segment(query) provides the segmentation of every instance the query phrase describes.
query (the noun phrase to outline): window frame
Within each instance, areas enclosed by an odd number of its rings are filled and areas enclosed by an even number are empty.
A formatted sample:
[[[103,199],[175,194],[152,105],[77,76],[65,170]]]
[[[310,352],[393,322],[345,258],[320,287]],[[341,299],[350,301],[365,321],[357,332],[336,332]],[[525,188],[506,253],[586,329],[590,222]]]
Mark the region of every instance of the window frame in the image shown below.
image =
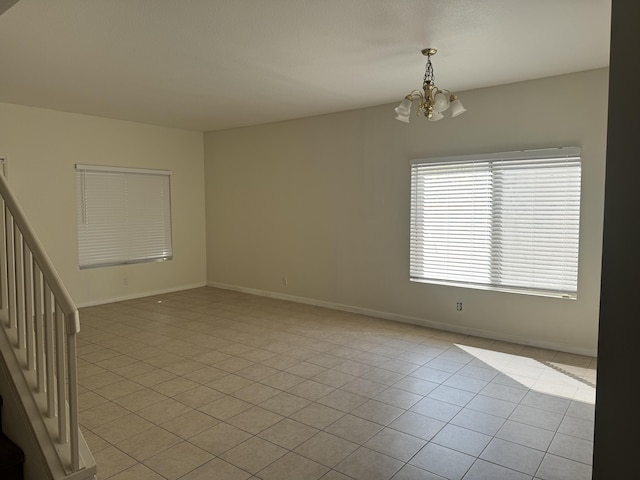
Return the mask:
[[[80,270],[131,264],[169,261],[173,259],[173,246],[171,188],[172,172],[168,170],[150,169],[80,164],[76,164],[76,204],[78,247],[78,262]],[[88,207],[87,200],[89,194],[86,190],[86,175],[106,175],[98,181],[106,182],[111,175],[113,186],[99,185],[105,189],[102,194],[114,187],[114,195],[122,192],[117,190],[123,187],[122,210],[108,213],[107,223],[112,222],[111,226],[97,222],[98,232],[82,232],[82,226],[87,224],[87,208],[96,208],[95,204]],[[105,238],[112,238],[113,242],[100,247],[94,237],[99,233]],[[134,202],[144,196],[145,200],[150,198],[147,194],[152,194],[151,199],[155,202],[147,205]],[[150,235],[156,248],[146,247],[144,236]],[[116,225],[113,216],[120,216],[122,221]],[[150,228],[149,217],[153,217],[156,225]],[[96,211],[100,221],[105,221],[105,216],[100,217],[100,213]],[[83,238],[89,238],[88,243],[83,246]],[[104,253],[95,253],[96,249],[103,249]],[[83,249],[94,251],[83,254]],[[130,190],[132,185],[140,190]],[[115,206],[110,202],[109,208]],[[100,204],[97,209],[105,206]]]
[[[486,290],[561,298],[577,299],[579,287],[579,262],[580,226],[582,191],[582,154],[580,146],[542,149],[442,157],[418,158],[410,160],[410,177],[409,278],[411,282],[435,284]],[[558,164],[565,162],[566,166],[577,167],[577,176],[573,179],[574,183],[577,177],[577,213],[573,212],[577,217],[577,223],[575,227],[575,264],[572,260],[570,270],[575,267],[575,290],[548,289],[537,286],[517,286],[502,284],[495,277],[495,265],[501,258],[502,253],[495,254],[495,250],[506,247],[495,242],[493,237],[501,230],[491,223],[492,233],[489,246],[492,252],[486,259],[489,263],[489,269],[485,272],[490,281],[464,281],[448,278],[444,275],[440,278],[428,278],[415,272],[425,273],[423,256],[419,249],[429,244],[424,239],[425,226],[415,225],[426,218],[416,203],[420,194],[415,191],[421,188],[415,177],[426,173],[419,171],[420,166],[427,169],[440,166],[444,168],[459,165],[479,164],[488,163],[490,171],[497,161],[506,165],[510,162],[536,161],[549,162],[557,158]],[[497,196],[492,190],[490,194],[491,202],[489,213],[492,223],[499,215],[495,214],[499,207],[494,206]],[[494,188],[496,181],[492,179],[490,188]],[[568,194],[567,199],[576,200],[576,198]],[[569,170],[571,174],[575,174],[576,170]]]

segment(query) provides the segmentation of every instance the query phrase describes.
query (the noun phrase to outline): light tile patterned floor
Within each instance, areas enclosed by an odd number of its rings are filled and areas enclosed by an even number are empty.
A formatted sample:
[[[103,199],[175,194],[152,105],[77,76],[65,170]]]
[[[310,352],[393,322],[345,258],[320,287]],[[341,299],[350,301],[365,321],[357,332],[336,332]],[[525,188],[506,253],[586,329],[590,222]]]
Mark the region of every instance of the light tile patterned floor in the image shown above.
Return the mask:
[[[212,288],[198,289],[83,309],[78,345],[81,425],[98,463],[98,479],[129,480],[181,479],[186,480],[294,479],[420,480],[575,480],[590,479],[594,414],[596,359],[587,357],[451,333],[321,308]]]

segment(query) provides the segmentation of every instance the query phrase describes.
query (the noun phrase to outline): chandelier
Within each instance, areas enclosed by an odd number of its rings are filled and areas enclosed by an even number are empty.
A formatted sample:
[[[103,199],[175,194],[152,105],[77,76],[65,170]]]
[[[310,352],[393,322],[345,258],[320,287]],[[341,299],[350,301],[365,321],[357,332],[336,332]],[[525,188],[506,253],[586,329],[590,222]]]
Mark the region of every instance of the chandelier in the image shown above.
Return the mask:
[[[409,124],[409,117],[413,100],[415,99],[419,100],[418,109],[416,113],[418,116],[422,114],[430,121],[437,121],[444,118],[443,112],[450,108],[452,117],[455,117],[467,111],[457,97],[448,90],[438,88],[435,84],[435,80],[431,58],[438,51],[434,48],[426,48],[421,51],[423,55],[427,56],[427,61],[422,91],[416,89],[409,93],[395,109],[396,119]]]

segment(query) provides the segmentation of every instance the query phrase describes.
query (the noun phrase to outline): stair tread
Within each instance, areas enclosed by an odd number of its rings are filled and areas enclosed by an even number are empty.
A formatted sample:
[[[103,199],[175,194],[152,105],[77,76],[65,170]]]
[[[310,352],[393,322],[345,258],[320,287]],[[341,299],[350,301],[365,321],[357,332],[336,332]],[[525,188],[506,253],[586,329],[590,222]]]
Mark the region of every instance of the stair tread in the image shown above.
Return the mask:
[[[4,434],[0,433],[0,470],[12,466],[24,463],[24,455],[23,451],[8,438]]]

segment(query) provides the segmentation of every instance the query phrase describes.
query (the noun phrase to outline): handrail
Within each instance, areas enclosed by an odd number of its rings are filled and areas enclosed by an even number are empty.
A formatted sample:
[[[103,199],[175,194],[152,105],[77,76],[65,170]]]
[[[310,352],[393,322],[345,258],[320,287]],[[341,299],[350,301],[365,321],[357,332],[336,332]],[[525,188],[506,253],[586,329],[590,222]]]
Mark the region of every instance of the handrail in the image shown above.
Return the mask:
[[[37,437],[41,447],[45,451],[44,442],[49,442],[58,459],[57,468],[63,470],[64,474],[73,476],[85,468],[81,463],[78,408],[76,336],[80,329],[79,312],[3,175],[0,174],[0,292],[1,310],[8,320],[8,325],[0,321],[12,342],[13,352],[22,371],[21,383],[28,386],[29,398],[22,398],[25,411],[36,412],[36,418],[29,418],[34,430],[49,432],[46,438]],[[85,471],[91,473],[95,472],[95,462]],[[92,460],[90,452],[86,451],[86,457]]]
[[[24,212],[10,189],[7,180],[0,173],[0,195],[4,199],[5,205],[10,211],[14,221],[17,225],[36,262],[44,277],[48,282],[54,296],[64,314],[68,315],[79,312],[42,245],[28,221]],[[80,328],[79,321],[74,324],[67,326],[69,334],[79,333]]]

